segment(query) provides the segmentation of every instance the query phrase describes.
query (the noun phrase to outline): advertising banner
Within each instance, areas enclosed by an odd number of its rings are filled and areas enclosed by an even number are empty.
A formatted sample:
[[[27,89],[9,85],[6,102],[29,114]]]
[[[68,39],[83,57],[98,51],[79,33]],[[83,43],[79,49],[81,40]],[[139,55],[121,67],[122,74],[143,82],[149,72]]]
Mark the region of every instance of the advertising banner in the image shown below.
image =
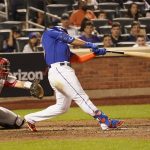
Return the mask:
[[[17,77],[18,80],[27,81],[33,81],[36,77],[36,79],[40,79],[41,81],[40,83],[44,89],[45,95],[48,96],[53,95],[53,91],[49,84],[47,73],[48,73],[48,69],[46,65],[44,60],[44,56],[43,52],[39,52],[39,53],[7,53],[0,54],[0,57],[4,57],[8,59],[10,62],[10,71],[13,75]],[[1,97],[24,96],[28,96],[30,95],[29,90],[20,89],[4,87],[1,94]]]

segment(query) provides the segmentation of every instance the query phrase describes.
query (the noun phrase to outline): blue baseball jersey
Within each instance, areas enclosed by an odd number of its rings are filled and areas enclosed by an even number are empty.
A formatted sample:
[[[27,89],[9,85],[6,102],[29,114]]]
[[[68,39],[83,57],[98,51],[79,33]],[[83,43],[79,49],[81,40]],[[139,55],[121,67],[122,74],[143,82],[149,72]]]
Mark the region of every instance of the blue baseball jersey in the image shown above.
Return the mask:
[[[73,42],[74,38],[68,35],[62,28],[54,27],[53,28],[45,30],[42,36],[42,46],[45,52],[45,56],[46,64],[49,65],[53,64],[54,63],[68,61],[69,63],[70,59],[70,58],[73,53],[70,52],[70,48],[69,48],[68,44]]]

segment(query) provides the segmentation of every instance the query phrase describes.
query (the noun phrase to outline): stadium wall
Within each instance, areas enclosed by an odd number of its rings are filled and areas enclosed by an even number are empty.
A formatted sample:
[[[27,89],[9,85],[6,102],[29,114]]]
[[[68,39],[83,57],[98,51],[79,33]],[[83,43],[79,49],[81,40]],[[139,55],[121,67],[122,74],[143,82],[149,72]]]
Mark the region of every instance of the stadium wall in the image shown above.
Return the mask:
[[[81,64],[73,64],[72,66],[75,70],[78,77],[83,87],[89,95],[91,97],[95,98],[110,97],[131,96],[146,95],[150,95],[150,63],[149,59],[139,58],[135,57],[121,56],[104,56],[102,57],[98,57],[85,63]],[[41,83],[45,91],[45,95],[53,95],[53,92],[51,88],[47,79],[47,69],[46,65],[44,61],[44,56],[42,52],[38,53],[30,54],[14,53],[16,54],[1,54],[0,53],[1,57],[5,57],[9,59],[11,63],[11,72],[20,80],[28,80],[32,81],[36,78],[40,78],[42,80]],[[1,96],[1,97],[18,96],[24,96],[29,95],[29,92],[25,90],[15,89],[4,89]]]

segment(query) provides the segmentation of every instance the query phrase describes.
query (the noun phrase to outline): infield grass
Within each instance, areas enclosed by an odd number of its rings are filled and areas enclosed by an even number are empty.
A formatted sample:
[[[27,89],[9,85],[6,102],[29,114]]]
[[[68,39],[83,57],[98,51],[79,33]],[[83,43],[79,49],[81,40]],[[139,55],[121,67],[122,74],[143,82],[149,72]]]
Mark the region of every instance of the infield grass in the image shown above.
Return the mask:
[[[127,119],[138,118],[136,119],[143,118],[150,118],[150,104],[145,105],[146,104],[142,105],[125,105],[105,106],[97,107],[104,112],[111,118],[116,118]],[[73,107],[75,108],[70,108],[68,112],[62,115],[58,116],[52,120],[91,120],[91,116],[90,116],[85,113],[78,107]],[[15,112],[23,116],[29,113],[38,111],[43,109],[34,109],[32,110],[16,110]]]
[[[40,140],[28,141],[10,142],[5,142],[1,143],[0,141],[0,149],[3,150],[149,150],[150,148],[150,142],[147,140],[132,139],[122,138],[114,138],[96,139],[80,139],[80,138],[77,140],[72,139],[58,140]]]

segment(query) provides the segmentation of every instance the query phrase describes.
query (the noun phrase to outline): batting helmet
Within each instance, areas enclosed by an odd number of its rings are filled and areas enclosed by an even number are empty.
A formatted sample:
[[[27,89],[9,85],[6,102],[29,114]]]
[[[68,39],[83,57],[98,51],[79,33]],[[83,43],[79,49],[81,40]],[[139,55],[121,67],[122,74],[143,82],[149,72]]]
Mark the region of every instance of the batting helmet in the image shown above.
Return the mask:
[[[0,57],[0,79],[6,79],[7,75],[8,76],[10,69],[10,63],[8,59]]]
[[[68,34],[67,30],[60,26],[55,26],[51,28],[53,29],[60,32],[64,32]]]

